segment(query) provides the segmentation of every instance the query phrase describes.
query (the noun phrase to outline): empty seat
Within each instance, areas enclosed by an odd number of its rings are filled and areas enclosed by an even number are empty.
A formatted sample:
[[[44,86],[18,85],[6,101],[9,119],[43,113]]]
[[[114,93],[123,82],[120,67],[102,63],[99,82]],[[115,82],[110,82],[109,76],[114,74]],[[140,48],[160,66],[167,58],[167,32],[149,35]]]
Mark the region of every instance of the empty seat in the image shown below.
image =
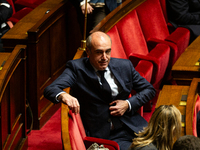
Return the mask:
[[[151,49],[148,49],[147,44],[144,37],[138,18],[138,17],[135,10],[133,10],[119,21],[108,33],[108,34],[111,32],[115,32],[114,40],[115,38],[115,40],[113,44],[116,49],[123,49],[120,47],[123,47],[127,57],[131,60],[134,66],[138,66],[137,65],[140,60],[145,60],[151,62],[153,65],[153,72],[151,82],[156,89],[158,89],[161,82],[164,76],[169,60],[169,56],[170,50],[168,46],[164,44],[157,44],[155,48]],[[118,40],[117,36],[119,36]]]
[[[179,57],[185,50],[189,43],[190,35],[190,33],[188,29],[184,28],[178,28],[173,32],[170,35],[166,21],[166,13],[164,16],[163,11],[159,0],[147,0],[139,6],[136,9],[138,15],[139,21],[141,25],[144,36],[149,45],[153,46],[157,43],[164,43],[170,46],[170,51],[169,70],[167,71],[170,71],[172,66]]]
[[[45,1],[47,0],[16,0],[14,3],[17,5],[19,5],[23,7],[28,7],[33,9],[40,5],[41,4]]]
[[[70,109],[69,112],[69,119],[68,123],[69,133],[70,142],[72,150],[85,150],[90,147],[93,143],[96,143],[100,145],[102,144],[107,148],[110,150],[119,150],[119,145],[114,141],[103,139],[91,137],[87,137],[85,133],[85,130],[81,119],[80,114],[76,114],[76,116]]]
[[[8,20],[12,22],[14,24],[15,24],[34,9],[26,7],[25,7],[22,9],[18,11],[15,10],[15,6],[13,2],[13,0],[7,0],[10,5],[11,5],[13,9],[13,13],[12,18],[11,16]]]
[[[130,59],[129,58],[126,53],[122,44],[121,39],[121,38],[118,31],[116,26],[114,26],[114,27],[110,29],[107,33],[111,38],[112,40],[112,46],[111,57],[126,59]],[[140,74],[143,77],[149,82],[151,82],[152,72],[153,74],[153,64],[149,61],[142,60],[137,63],[138,64],[133,64],[135,68]]]

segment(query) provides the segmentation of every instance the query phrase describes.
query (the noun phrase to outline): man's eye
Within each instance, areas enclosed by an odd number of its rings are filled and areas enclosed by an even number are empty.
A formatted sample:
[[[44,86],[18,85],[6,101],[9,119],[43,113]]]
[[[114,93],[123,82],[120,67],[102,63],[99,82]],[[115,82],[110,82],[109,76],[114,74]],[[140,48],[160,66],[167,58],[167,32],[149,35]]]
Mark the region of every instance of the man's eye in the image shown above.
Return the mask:
[[[110,50],[105,52],[107,53],[108,54],[112,51]]]

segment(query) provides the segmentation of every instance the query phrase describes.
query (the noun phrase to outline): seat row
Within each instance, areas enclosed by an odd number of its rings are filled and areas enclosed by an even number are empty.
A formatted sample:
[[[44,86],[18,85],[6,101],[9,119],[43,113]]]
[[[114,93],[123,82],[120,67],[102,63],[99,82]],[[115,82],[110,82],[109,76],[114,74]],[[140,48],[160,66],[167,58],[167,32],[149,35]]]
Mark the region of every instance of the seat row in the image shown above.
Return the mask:
[[[164,13],[163,5],[161,5],[160,0],[147,0],[144,2],[125,16],[119,21],[107,32],[110,36],[112,40],[112,49],[111,56],[114,57],[121,58],[130,59],[138,72],[149,81],[150,81],[157,90],[161,84],[162,80],[169,80],[171,77],[170,73],[173,65],[179,57],[185,50],[189,43],[190,33],[188,29],[183,28],[179,28],[175,29],[172,33],[169,30]],[[148,62],[148,64],[148,66],[144,66],[142,62]],[[150,68],[153,66],[153,69]]]
[[[8,20],[12,22],[14,24],[15,24],[25,16],[29,13],[35,8],[45,1],[47,0],[7,0],[7,2],[11,5],[13,9],[13,13],[11,17]]]

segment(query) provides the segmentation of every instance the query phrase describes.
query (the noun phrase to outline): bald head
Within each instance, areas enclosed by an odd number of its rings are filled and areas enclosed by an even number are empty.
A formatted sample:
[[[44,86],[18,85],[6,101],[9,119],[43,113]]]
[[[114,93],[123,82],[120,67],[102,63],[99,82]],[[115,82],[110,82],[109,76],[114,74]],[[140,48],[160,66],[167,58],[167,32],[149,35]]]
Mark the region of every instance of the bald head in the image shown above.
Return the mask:
[[[98,70],[105,70],[105,69],[108,65],[110,61],[111,45],[111,40],[109,36],[103,32],[100,31],[92,33],[89,37],[88,37],[86,42],[87,46],[86,52],[89,57],[90,63]]]
[[[86,43],[87,49],[90,50],[91,50],[91,49],[93,45],[93,44],[97,44],[97,42],[101,42],[99,41],[106,42],[110,42],[111,45],[112,43],[110,36],[105,33],[100,31],[97,31],[93,33],[89,36],[88,37]]]

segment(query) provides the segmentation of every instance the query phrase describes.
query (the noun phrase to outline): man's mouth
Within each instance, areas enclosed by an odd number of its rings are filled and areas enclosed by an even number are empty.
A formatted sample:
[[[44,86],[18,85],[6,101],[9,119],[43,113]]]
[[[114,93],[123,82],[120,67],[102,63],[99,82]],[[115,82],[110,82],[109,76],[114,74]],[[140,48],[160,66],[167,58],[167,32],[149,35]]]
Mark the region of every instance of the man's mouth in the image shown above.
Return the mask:
[[[102,61],[104,62],[98,62],[101,64],[107,64],[107,61]]]

